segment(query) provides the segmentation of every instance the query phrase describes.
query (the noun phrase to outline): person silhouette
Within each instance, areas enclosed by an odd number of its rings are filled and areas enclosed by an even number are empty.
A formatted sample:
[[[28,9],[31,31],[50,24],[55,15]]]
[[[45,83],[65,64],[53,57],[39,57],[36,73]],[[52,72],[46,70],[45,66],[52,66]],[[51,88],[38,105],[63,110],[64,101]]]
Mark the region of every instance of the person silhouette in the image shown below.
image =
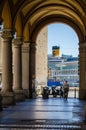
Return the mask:
[[[63,85],[64,94],[63,94],[65,99],[67,100],[68,96],[69,89],[69,85],[68,81],[65,81]]]

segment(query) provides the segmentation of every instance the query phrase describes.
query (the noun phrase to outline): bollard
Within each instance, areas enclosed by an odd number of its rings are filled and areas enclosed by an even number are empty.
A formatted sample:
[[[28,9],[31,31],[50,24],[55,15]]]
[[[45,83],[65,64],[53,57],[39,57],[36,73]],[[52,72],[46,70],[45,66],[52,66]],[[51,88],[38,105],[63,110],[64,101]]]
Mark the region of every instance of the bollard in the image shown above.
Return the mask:
[[[74,93],[74,98],[76,98],[76,87]]]
[[[49,88],[48,87],[44,87],[43,90],[42,95],[44,99],[47,99],[49,96]]]

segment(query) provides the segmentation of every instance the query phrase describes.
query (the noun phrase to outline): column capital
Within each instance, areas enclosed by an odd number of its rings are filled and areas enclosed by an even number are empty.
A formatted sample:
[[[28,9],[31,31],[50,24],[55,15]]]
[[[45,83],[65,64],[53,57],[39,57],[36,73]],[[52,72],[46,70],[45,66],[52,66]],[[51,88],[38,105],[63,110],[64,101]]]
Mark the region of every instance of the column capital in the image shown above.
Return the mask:
[[[14,32],[13,34],[13,31],[10,29],[6,29],[2,32],[1,37],[5,40],[12,40]]]
[[[15,39],[13,39],[13,44],[16,46],[21,46],[23,43],[23,37],[18,37]]]
[[[28,42],[24,42],[24,44],[22,46],[22,52],[24,53],[27,52],[25,53],[29,52],[29,47],[30,43]]]

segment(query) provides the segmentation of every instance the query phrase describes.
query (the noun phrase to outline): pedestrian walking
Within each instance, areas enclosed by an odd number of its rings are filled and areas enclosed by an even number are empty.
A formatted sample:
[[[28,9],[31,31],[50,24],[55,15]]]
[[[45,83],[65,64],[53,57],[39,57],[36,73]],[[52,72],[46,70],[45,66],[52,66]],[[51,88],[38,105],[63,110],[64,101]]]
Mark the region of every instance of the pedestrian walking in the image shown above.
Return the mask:
[[[62,95],[64,95],[64,99],[66,99],[67,101],[69,89],[69,85],[68,81],[65,81],[63,85],[64,94]]]

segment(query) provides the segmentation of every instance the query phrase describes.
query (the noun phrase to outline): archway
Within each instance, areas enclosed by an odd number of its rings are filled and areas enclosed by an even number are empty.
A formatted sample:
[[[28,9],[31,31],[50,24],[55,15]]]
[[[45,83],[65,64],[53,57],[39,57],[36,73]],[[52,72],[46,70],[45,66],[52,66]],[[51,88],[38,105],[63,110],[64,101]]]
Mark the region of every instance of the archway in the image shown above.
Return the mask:
[[[28,43],[29,57],[28,63],[29,65],[29,83],[30,89],[28,90],[32,91],[32,75],[35,75],[35,64],[36,40],[37,36],[40,30],[45,26],[51,23],[56,22],[61,22],[66,24],[70,26],[74,29],[78,36],[79,40],[79,73],[78,71],[80,78],[80,98],[82,99],[86,99],[86,94],[85,96],[86,91],[86,87],[85,89],[86,83],[86,44],[85,46],[86,42],[86,11],[85,7],[86,5],[86,1],[82,0],[81,2],[80,0],[74,1],[70,0],[70,1],[57,0],[41,1],[34,1],[30,0],[26,1],[22,0],[20,2],[16,0],[17,1],[12,0],[11,2],[9,1],[3,2],[3,4],[0,0],[0,11],[1,17],[3,20],[5,29],[7,29],[5,33],[4,38],[6,39],[8,38],[9,40],[9,36],[11,36],[11,40],[10,42],[12,42],[13,34],[11,31],[11,35],[9,33],[9,29],[13,30],[15,27],[18,37],[17,41],[22,40],[22,43]],[[10,56],[10,58],[6,57],[7,55],[3,56],[7,59],[11,59],[9,63],[11,70],[12,72],[12,65],[11,61],[12,59],[11,54],[9,54],[12,51],[8,51],[9,56]],[[6,83],[10,83],[9,84],[10,87],[12,91],[12,78],[10,82],[10,80],[7,78],[8,76],[5,78],[2,79],[6,79]],[[5,72],[10,69],[6,69],[7,65],[5,63]],[[16,73],[20,78],[20,73]],[[18,63],[18,67],[22,65]],[[6,17],[6,14],[8,14],[8,17]],[[22,35],[23,37],[25,39],[22,39]],[[9,49],[11,50],[11,45]],[[7,34],[6,36],[6,32],[8,32]],[[11,74],[9,71],[9,75]],[[28,79],[27,77],[27,81],[28,83]]]
[[[41,29],[39,33],[38,34],[36,42],[36,71],[37,89],[37,93],[38,95],[42,94],[42,89],[49,84],[51,85],[49,86],[48,86],[52,93],[51,87],[53,82],[54,85],[55,83],[60,81],[61,85],[66,79],[69,83],[70,89],[70,96],[68,97],[75,97],[75,91],[74,93],[75,87],[75,82],[79,81],[78,70],[78,54],[77,52],[75,56],[74,53],[78,51],[78,39],[77,35],[72,28],[65,24],[60,23],[56,22],[58,23],[53,23],[48,25]],[[57,56],[53,56],[52,51],[52,46],[58,46],[59,43],[60,50],[59,48],[59,53],[62,53]],[[51,34],[50,36],[51,38],[51,42],[48,37],[49,34],[48,30],[48,26],[52,27],[51,31],[50,29]],[[49,56],[48,54],[48,47],[51,49],[50,54]],[[78,96],[78,91],[77,93],[77,98]],[[49,39],[50,45],[48,42]],[[66,49],[63,49],[64,47]],[[75,38],[75,43],[74,41]],[[79,89],[78,87],[77,90]],[[71,32],[71,36],[70,34]],[[64,52],[65,50],[65,54]],[[67,61],[68,59],[68,63]],[[76,84],[78,84],[77,82]],[[62,51],[63,50],[63,53]]]
[[[83,40],[85,39],[83,33],[77,23],[76,23],[69,19],[64,18],[66,17],[62,17],[54,16],[56,17],[52,16],[53,17],[47,17],[44,19],[43,19],[37,23],[36,22],[36,27],[35,25],[31,34],[31,38],[30,36],[32,42],[33,40],[36,44],[36,38],[38,33],[40,29],[44,27],[44,26],[49,24],[53,22],[60,22],[65,23],[72,27],[74,29],[78,36],[79,40],[79,50],[80,48],[80,43],[85,41]],[[81,84],[82,84],[81,79],[81,74],[79,73],[80,81],[80,91],[79,98],[83,98],[82,94],[81,94],[83,90],[82,89],[83,86]],[[80,67],[80,62],[81,64],[80,60],[80,56],[81,54],[79,51],[79,71],[80,73],[80,69],[83,69],[81,68]],[[34,31],[34,35],[33,33]],[[85,97],[85,94],[84,95]]]
[[[86,77],[85,70],[85,42],[86,30],[85,15],[86,15],[85,11],[85,7],[86,3],[84,0],[81,2],[82,1],[77,1],[73,2],[72,0],[70,1],[65,1],[65,2],[62,0],[55,1],[49,0],[51,1],[39,1],[35,2],[31,1],[27,2],[22,2],[21,6],[18,6],[19,8],[16,14],[16,17],[21,10],[23,18],[23,31],[24,29],[27,30],[27,29],[24,28],[28,25],[28,32],[24,34],[25,38],[27,38],[23,40],[25,40],[27,39],[30,44],[29,67],[29,86],[32,86],[32,75],[35,75],[35,60],[36,42],[36,38],[40,30],[45,26],[51,23],[56,22],[60,22],[65,23],[72,27],[74,29],[78,36],[79,40],[79,67],[80,85],[80,98],[84,98],[85,100],[85,91],[86,91],[84,87],[86,83],[85,78]],[[16,19],[16,18],[17,17],[13,18]],[[29,88],[32,89],[32,88],[33,87]],[[25,34],[27,35],[26,37]]]
[[[78,69],[78,43],[79,43],[77,35],[73,29],[69,26],[65,24],[59,23],[52,23],[54,24],[49,24],[49,34],[48,43],[48,61],[48,84],[52,94],[52,92],[51,87],[52,89],[52,84],[58,83],[57,85],[58,85],[57,89],[59,89],[59,81],[62,85],[63,86],[64,81],[67,80],[69,84],[70,88],[69,95],[69,97],[74,98],[74,97],[78,97],[78,93],[79,85],[78,80],[79,82]],[[54,49],[56,53],[54,55]]]

